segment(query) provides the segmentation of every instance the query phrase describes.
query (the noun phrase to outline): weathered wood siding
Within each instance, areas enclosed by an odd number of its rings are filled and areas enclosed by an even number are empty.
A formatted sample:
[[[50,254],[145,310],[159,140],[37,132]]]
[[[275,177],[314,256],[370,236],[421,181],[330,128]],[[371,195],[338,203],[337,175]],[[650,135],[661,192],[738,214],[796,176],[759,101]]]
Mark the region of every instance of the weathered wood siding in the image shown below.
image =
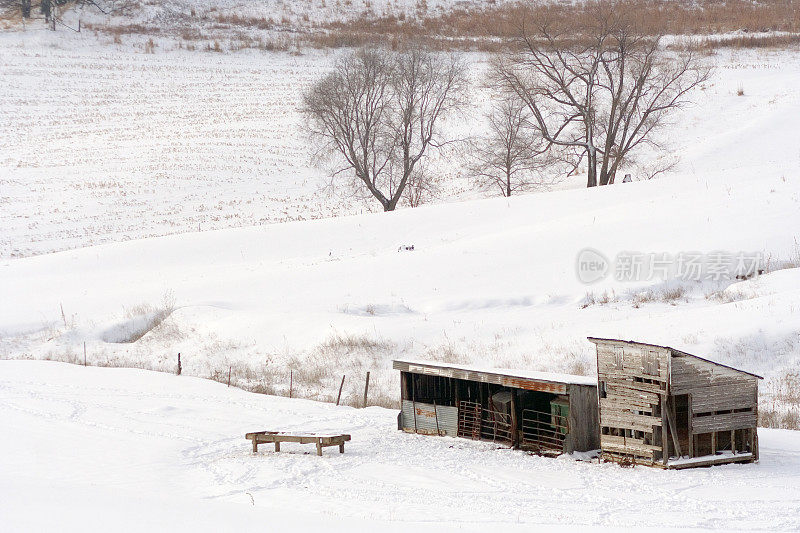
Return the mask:
[[[674,353],[672,360],[672,375],[671,388],[673,394],[690,394],[692,415],[691,432],[695,434],[737,429],[756,428],[757,421],[758,378],[748,374],[681,353]],[[715,414],[720,411],[735,411],[745,411]]]
[[[600,394],[606,393],[599,401],[600,427],[609,429],[601,430],[601,449],[605,452],[632,455],[652,460],[662,447],[653,443],[661,441],[662,419],[659,407],[668,387],[670,371],[670,349],[610,341],[595,341],[597,346],[598,381],[603,384]],[[608,434],[609,430],[617,434]]]
[[[564,452],[569,453],[576,451],[588,451],[600,449],[600,441],[597,391],[596,387],[579,385],[569,385],[569,430],[564,443]]]

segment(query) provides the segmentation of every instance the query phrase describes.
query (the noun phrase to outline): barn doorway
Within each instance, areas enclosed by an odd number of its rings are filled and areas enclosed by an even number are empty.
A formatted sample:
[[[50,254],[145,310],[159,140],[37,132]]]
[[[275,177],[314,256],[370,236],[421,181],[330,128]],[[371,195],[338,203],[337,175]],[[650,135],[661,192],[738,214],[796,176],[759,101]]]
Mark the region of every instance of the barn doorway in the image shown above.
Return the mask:
[[[674,395],[674,418],[676,425],[676,432],[682,455],[690,455],[690,434],[689,430],[690,424],[689,394]],[[676,451],[673,455],[678,455]]]

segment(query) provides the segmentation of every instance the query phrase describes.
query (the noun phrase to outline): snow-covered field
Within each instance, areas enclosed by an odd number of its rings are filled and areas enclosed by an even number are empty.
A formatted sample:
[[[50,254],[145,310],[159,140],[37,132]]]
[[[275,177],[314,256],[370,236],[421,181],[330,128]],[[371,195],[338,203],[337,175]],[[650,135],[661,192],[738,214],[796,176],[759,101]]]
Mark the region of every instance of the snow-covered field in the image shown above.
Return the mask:
[[[86,368],[54,362],[0,361],[0,412],[5,436],[0,442],[0,528],[4,531],[90,531],[112,526],[115,531],[230,531],[246,529],[329,531],[526,531],[545,526],[552,531],[611,530],[797,530],[800,526],[800,431],[760,430],[761,463],[669,472],[641,467],[626,469],[613,464],[538,457],[468,440],[410,435],[396,430],[395,411],[378,408],[359,409],[248,393],[204,380],[135,370]],[[343,455],[330,447],[318,458],[308,446],[284,444],[279,454],[265,446],[254,456],[244,432],[265,429],[348,432],[353,436]]]
[[[180,351],[186,373],[221,379],[232,366],[234,380],[266,392],[286,393],[292,370],[299,395],[329,399],[346,373],[346,402],[356,403],[366,370],[372,372],[374,401],[390,406],[397,396],[396,375],[389,369],[391,357],[408,356],[543,370],[592,373],[594,356],[586,335],[620,337],[670,345],[766,375],[765,394],[800,362],[800,269],[783,270],[725,289],[730,282],[681,283],[679,297],[661,298],[665,285],[658,279],[583,285],[574,273],[578,252],[589,246],[613,259],[618,252],[664,253],[699,252],[762,253],[771,265],[800,256],[800,145],[795,129],[800,110],[798,51],[725,51],[711,57],[717,72],[668,132],[680,167],[660,179],[591,190],[575,189],[512,198],[450,203],[397,212],[258,226],[252,224],[361,212],[361,204],[318,193],[325,171],[314,167],[298,108],[303,89],[331,64],[328,54],[239,53],[223,54],[178,50],[146,55],[127,45],[104,44],[91,36],[26,32],[2,33],[0,91],[0,214],[3,263],[0,268],[0,357],[83,361],[84,342],[89,364],[135,366],[173,371]],[[475,196],[454,184],[445,200]],[[147,326],[173,309],[168,319],[150,332]],[[488,96],[476,90],[476,111]],[[415,251],[398,253],[398,246],[412,244]],[[73,247],[64,253],[23,257]]]

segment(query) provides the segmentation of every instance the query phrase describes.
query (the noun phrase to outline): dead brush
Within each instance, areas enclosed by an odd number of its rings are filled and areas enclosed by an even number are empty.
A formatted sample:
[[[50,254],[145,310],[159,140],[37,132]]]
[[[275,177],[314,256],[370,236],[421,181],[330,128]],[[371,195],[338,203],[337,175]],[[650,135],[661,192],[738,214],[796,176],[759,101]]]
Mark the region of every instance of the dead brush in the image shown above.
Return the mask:
[[[360,35],[364,39],[374,36],[397,37],[404,41],[431,39],[437,40],[441,45],[464,48],[473,38],[472,47],[488,44],[497,39],[506,40],[518,37],[522,21],[548,18],[577,25],[584,24],[598,4],[608,3],[603,0],[584,4],[566,3],[517,3],[491,4],[482,9],[457,8],[432,16],[427,16],[427,7],[419,8],[415,17],[408,20],[392,15],[378,17],[367,15],[347,21],[333,21],[322,25],[330,33]],[[733,0],[726,2],[689,3],[682,0],[662,0],[656,10],[648,0],[626,0],[615,3],[616,9],[622,11],[647,33],[653,35],[669,34],[680,35],[717,34],[736,31],[757,32],[800,32],[800,6],[791,0],[773,0],[769,2],[753,3],[746,0]],[[796,37],[765,37],[744,35],[740,39],[718,40],[707,44],[715,47],[719,42],[724,46],[759,47],[776,45],[783,46],[797,41]]]
[[[175,310],[175,300],[174,293],[168,290],[163,294],[161,303],[157,306],[147,303],[142,303],[129,307],[123,307],[123,317],[128,321],[122,330],[118,329],[106,335],[105,342],[124,343],[134,343],[140,339],[149,332],[159,327]]]

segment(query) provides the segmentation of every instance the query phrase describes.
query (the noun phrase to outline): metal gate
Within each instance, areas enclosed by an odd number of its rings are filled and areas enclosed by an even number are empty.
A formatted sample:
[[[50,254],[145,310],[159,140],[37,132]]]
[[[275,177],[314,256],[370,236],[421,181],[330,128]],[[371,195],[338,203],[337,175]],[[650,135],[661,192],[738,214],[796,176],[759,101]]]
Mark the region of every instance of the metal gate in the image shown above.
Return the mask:
[[[543,452],[548,451],[555,451],[560,453],[563,449],[563,445],[568,429],[566,417],[553,412],[549,413],[525,409],[522,414],[522,432],[521,447],[524,449]]]
[[[510,414],[483,408],[480,404],[475,402],[461,401],[459,406],[458,421],[458,436],[475,440],[485,440],[511,443],[512,439],[512,427]]]

